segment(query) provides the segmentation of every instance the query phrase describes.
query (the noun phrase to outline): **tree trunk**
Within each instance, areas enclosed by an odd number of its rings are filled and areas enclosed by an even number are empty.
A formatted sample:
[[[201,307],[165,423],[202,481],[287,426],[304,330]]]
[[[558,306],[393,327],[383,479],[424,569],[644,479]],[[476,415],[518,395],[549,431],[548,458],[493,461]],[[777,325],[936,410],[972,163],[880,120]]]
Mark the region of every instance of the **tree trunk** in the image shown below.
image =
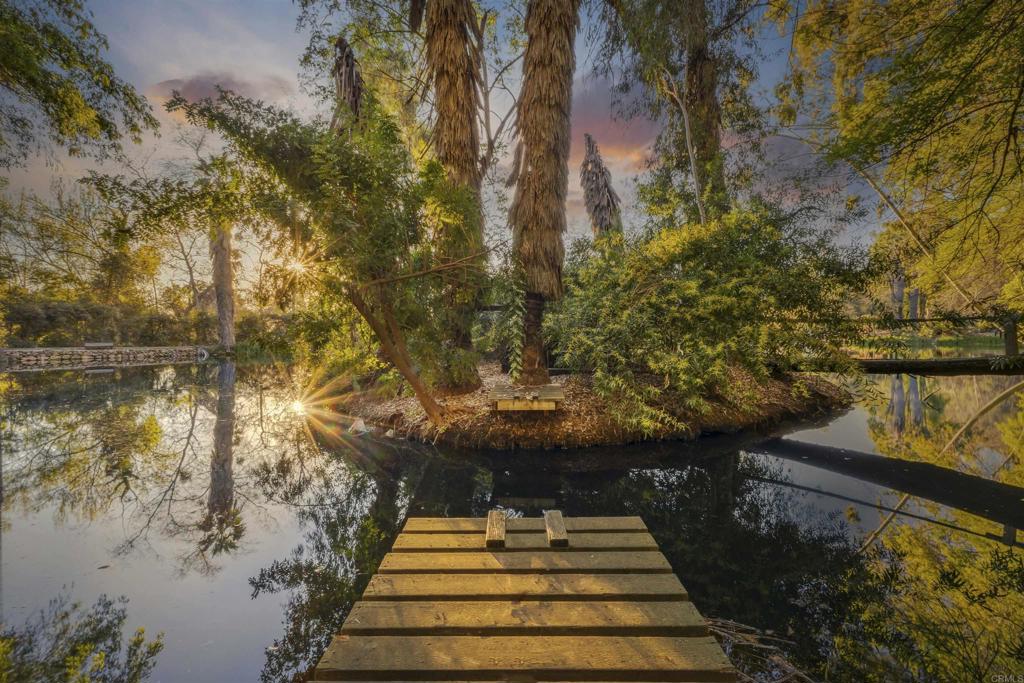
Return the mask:
[[[523,59],[523,82],[517,108],[520,151],[515,193],[509,215],[513,233],[513,254],[523,273],[527,295],[524,334],[523,369],[520,380],[527,384],[542,384],[547,382],[541,324],[545,300],[557,300],[563,294],[562,273],[564,258],[563,234],[566,229],[566,202],[571,129],[572,84],[575,65],[574,47],[579,21],[579,0],[528,0],[524,26],[527,36],[527,44]]]
[[[709,45],[708,30],[709,13],[705,0],[682,0],[680,5],[686,53],[686,73],[684,87],[684,95],[699,175],[704,208],[712,220],[729,210],[729,200],[726,188],[723,159],[721,152],[721,110],[717,96],[718,74],[718,65]]]
[[[229,221],[222,221],[215,229],[210,242],[210,250],[213,263],[213,283],[215,292],[218,322],[219,343],[226,349],[233,349],[235,342],[235,327],[234,278],[232,256],[232,227]]]
[[[906,284],[904,274],[900,272],[891,277],[890,284],[891,298],[896,319],[902,320],[904,316],[904,297]]]
[[[476,205],[464,224],[447,224],[438,238],[440,258],[451,261],[482,253],[484,248],[479,141],[477,88],[480,58],[474,38],[476,13],[472,0],[432,0],[426,6],[425,39],[427,60],[434,91],[434,103],[437,113],[432,139],[438,158],[452,182],[468,188],[476,199]],[[457,351],[472,353],[472,325],[482,292],[482,281],[479,270],[485,266],[485,257],[481,255],[476,261],[449,275],[445,294],[448,310],[448,340]],[[446,378],[446,388],[458,394],[479,388],[480,380],[474,366],[467,376]],[[456,359],[454,365],[461,368],[465,365]]]
[[[919,316],[919,304],[920,290],[915,287],[910,290],[907,294],[908,312],[908,319],[917,319]]]
[[[445,411],[433,396],[414,368],[412,360],[406,348],[403,335],[392,315],[385,309],[379,318],[356,288],[348,288],[347,293],[352,304],[369,325],[380,341],[383,354],[395,367],[410,385],[429,419],[436,427],[443,424]]]
[[[1012,319],[1005,324],[1003,332],[1004,340],[1004,347],[1005,355],[1010,356],[1015,356],[1019,354],[1018,335],[1018,324],[1016,319]]]
[[[545,303],[542,295],[527,292],[524,319],[524,340],[522,358],[522,368],[519,380],[522,385],[538,385],[547,384],[550,380],[547,368],[547,364],[542,332],[543,311]]]

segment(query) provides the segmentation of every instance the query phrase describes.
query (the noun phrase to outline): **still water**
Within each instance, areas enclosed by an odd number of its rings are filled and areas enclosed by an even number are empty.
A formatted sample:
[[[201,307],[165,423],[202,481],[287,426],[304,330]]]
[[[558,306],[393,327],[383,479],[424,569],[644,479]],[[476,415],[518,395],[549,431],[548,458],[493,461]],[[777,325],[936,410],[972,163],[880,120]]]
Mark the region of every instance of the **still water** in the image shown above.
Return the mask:
[[[109,680],[165,682],[301,681],[341,623],[407,515],[481,516],[497,505],[528,516],[553,507],[571,516],[634,514],[642,516],[703,614],[771,631],[792,661],[816,677],[831,680],[993,680],[992,675],[1024,675],[1024,503],[1024,405],[1012,398],[986,414],[949,448],[946,443],[988,402],[1020,377],[868,377],[856,387],[857,406],[818,424],[790,426],[781,440],[757,434],[713,437],[696,444],[665,444],[538,454],[451,453],[396,440],[341,432],[319,406],[302,400],[306,379],[287,367],[220,364],[84,373],[0,375],[3,431],[0,543],[0,618],[6,631],[43,653],[105,649],[121,642],[122,673]],[[144,648],[162,633],[162,651]],[[126,642],[145,628],[134,650]]]

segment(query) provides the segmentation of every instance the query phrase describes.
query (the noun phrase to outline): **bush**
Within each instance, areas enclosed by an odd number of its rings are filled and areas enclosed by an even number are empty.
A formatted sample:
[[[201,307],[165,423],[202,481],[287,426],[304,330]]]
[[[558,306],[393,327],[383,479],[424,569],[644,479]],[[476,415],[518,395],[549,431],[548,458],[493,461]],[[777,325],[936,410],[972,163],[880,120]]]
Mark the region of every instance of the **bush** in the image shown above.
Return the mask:
[[[861,271],[850,255],[780,211],[757,205],[749,210],[735,210],[708,225],[688,224],[630,239],[617,234],[573,246],[566,270],[566,296],[547,318],[548,331],[564,364],[578,372],[592,372],[595,390],[605,399],[615,418],[625,427],[651,433],[662,428],[680,428],[680,413],[704,411],[710,396],[738,403],[750,400],[729,384],[731,368],[742,367],[758,378],[821,357],[835,358],[850,329],[843,321],[843,308],[849,288],[859,284]]]

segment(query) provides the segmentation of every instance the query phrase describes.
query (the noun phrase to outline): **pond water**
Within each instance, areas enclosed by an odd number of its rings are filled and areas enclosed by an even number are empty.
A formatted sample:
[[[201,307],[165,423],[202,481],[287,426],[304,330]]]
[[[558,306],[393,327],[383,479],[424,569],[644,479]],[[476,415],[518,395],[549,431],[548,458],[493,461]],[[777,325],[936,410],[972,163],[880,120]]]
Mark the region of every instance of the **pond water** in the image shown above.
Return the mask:
[[[74,632],[85,643],[129,638],[139,628],[164,640],[148,682],[301,681],[342,621],[408,515],[482,516],[495,505],[531,516],[553,507],[571,516],[633,514],[642,516],[702,613],[772,631],[796,664],[830,680],[892,680],[907,667],[918,680],[988,680],[994,674],[1024,674],[1024,555],[1018,530],[1024,522],[1024,405],[1012,398],[985,415],[950,447],[944,448],[960,426],[1020,377],[866,377],[857,387],[857,406],[820,424],[791,427],[781,440],[761,435],[716,436],[693,444],[663,444],[540,454],[448,453],[402,441],[349,434],[337,428],[320,401],[303,391],[310,380],[294,368],[224,364],[117,370],[106,374],[44,373],[0,376],[3,403],[2,522],[0,529],[0,617],[5,629],[34,634],[39,644],[69,639],[67,621],[89,617],[91,628]]]

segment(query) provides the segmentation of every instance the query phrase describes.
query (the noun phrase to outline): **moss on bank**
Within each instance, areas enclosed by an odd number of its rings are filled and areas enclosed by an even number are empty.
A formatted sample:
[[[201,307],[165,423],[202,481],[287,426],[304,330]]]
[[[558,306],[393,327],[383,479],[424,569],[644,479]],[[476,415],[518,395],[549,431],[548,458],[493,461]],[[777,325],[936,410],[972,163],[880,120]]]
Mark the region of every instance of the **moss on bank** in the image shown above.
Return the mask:
[[[650,435],[624,429],[611,418],[602,401],[593,391],[587,376],[571,375],[551,378],[553,382],[563,386],[565,399],[561,409],[553,413],[498,413],[491,410],[486,396],[492,387],[510,381],[495,363],[483,363],[480,367],[482,386],[475,392],[443,399],[448,419],[441,428],[431,424],[414,397],[385,398],[366,392],[342,402],[338,407],[345,412],[380,428],[394,430],[395,435],[422,441],[464,448],[510,449],[569,448],[622,444],[656,440],[689,440],[699,436],[768,428],[786,420],[814,417],[848,405],[851,399],[844,390],[820,377],[807,375],[757,382],[741,370],[734,371],[732,380],[736,387],[752,397],[746,405],[737,405],[709,397],[707,410],[700,414],[675,413],[685,428],[663,430]]]

